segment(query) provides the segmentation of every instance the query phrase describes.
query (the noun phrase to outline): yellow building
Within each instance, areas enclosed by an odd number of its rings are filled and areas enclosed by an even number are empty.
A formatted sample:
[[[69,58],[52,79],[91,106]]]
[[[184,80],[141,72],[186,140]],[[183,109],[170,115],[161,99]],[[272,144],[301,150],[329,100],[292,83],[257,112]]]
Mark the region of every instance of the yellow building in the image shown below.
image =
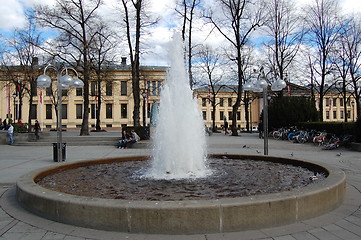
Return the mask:
[[[101,128],[119,128],[123,126],[133,126],[133,112],[134,106],[131,79],[131,72],[130,67],[124,64],[113,67],[105,76],[101,84],[100,91],[98,90],[96,81],[90,81],[89,122],[90,128],[94,128],[96,123],[96,111],[98,111],[97,100],[101,91],[101,107],[100,114]],[[148,67],[142,66],[141,71],[140,93],[141,103],[140,107],[141,125],[144,121],[149,125],[152,106],[155,103],[159,104],[159,100],[161,87],[166,78],[167,67]],[[19,120],[26,123],[28,119],[29,109],[29,96],[23,93],[21,110],[19,107],[19,97],[13,80],[11,81],[3,75],[0,79],[0,118],[5,119],[5,118]],[[30,113],[33,120],[38,119],[43,129],[52,129],[56,128],[56,114],[54,104],[53,96],[50,89],[40,89],[38,87],[33,99],[33,111]],[[83,105],[83,94],[82,89],[71,89],[67,91],[63,91],[62,106],[62,124],[64,128],[80,128],[82,123]],[[356,120],[356,109],[354,97],[348,95],[349,101],[347,102],[346,113],[344,109],[341,95],[336,93],[328,93],[324,99],[324,121],[343,121],[346,116],[350,122]],[[232,123],[232,107],[235,102],[237,97],[236,92],[232,90],[232,86],[228,86],[217,93],[216,101],[215,124],[217,128],[222,128],[225,117],[230,126]],[[250,107],[248,108],[249,118],[249,126],[255,130],[258,125],[261,111],[263,110],[262,99],[255,95],[246,96],[246,100],[243,93],[243,100],[237,114],[237,128],[244,130],[246,127],[245,110],[245,101],[248,101]],[[207,88],[200,88],[195,90],[195,95],[198,100],[198,104],[203,114],[204,124],[208,127],[212,127],[212,106],[209,100],[210,94]],[[289,89],[284,92],[289,95],[301,95],[295,91]],[[17,75],[18,81],[22,83],[21,75]],[[303,88],[304,93],[308,92]]]
[[[323,101],[323,117],[324,121],[329,122],[344,122],[346,117],[348,122],[349,121],[356,121],[357,119],[357,112],[355,99],[351,93],[347,93],[346,96],[347,101],[346,102],[346,106],[345,106],[343,97],[340,93],[334,92],[330,92],[325,95]]]
[[[120,65],[107,73],[104,80],[101,84],[100,95],[102,103],[100,112],[101,128],[108,128],[134,125],[132,120],[134,106],[131,79],[131,74],[130,67],[125,65]],[[166,67],[141,67],[141,80],[140,84],[141,92],[145,97],[141,96],[141,116],[145,117],[148,125],[150,121],[149,112],[152,104],[159,101],[160,88],[166,76]],[[14,84],[3,76],[0,80],[0,89],[1,93],[0,102],[0,118],[16,119],[14,121],[22,120],[22,122],[27,122],[29,111],[29,96],[23,93],[21,110],[19,107],[19,97]],[[80,128],[82,123],[83,105],[83,89],[70,89],[62,92],[63,96],[62,101],[62,124],[64,128]],[[50,88],[44,89],[38,88],[33,99],[33,112],[31,112],[31,119],[38,119],[42,127],[50,129],[56,128],[56,115],[53,95]],[[89,105],[90,111],[89,118],[90,128],[95,126],[97,106],[97,99],[99,96],[96,81],[91,81],[89,86],[90,90]],[[144,102],[147,110],[143,112]],[[53,90],[55,93],[55,84],[53,84]]]
[[[236,86],[229,86],[222,88],[218,93],[217,91],[216,100],[215,123],[216,127],[220,129],[224,124],[224,118],[228,121],[230,127],[232,123],[232,107],[236,101],[237,95],[233,88],[231,88]],[[262,100],[259,99],[256,94],[247,97],[243,95],[243,101],[241,101],[241,105],[237,112],[237,129],[245,130],[246,126],[245,111],[245,101],[248,101],[249,107],[248,109],[249,113],[249,127],[255,130],[257,129],[261,112],[263,108],[262,105]],[[202,112],[204,122],[207,127],[211,129],[213,121],[212,116],[213,107],[208,97],[212,97],[212,93],[206,88],[200,88],[195,90],[196,95],[198,100],[198,104]]]

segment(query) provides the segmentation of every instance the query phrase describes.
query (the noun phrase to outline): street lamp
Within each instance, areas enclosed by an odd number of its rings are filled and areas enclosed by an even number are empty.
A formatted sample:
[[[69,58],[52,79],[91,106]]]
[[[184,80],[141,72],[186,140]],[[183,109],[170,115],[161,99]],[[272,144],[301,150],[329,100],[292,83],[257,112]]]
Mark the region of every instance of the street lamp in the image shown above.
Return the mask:
[[[62,147],[62,90],[68,89],[69,87],[78,88],[84,88],[84,82],[78,78],[78,73],[74,68],[62,67],[58,68],[50,64],[44,68],[44,73],[37,78],[37,86],[40,88],[44,88],[51,87],[51,79],[46,73],[46,69],[54,69],[57,73],[57,90],[58,94],[57,109],[57,161],[60,162],[63,160]],[[68,75],[68,70],[73,70],[75,73],[77,78],[75,79]],[[64,70],[65,74],[63,75]]]
[[[250,131],[252,134],[253,129],[252,128],[252,99],[249,99],[249,103],[250,115]]]
[[[13,117],[14,121],[13,123],[17,122],[15,121],[16,119],[16,99],[17,95],[15,92],[12,96],[14,99],[14,119]]]
[[[267,95],[268,91],[268,82],[266,81],[266,77],[262,71],[260,77],[256,82],[255,84],[250,81],[245,83],[243,87],[244,91],[263,92],[263,120],[264,140],[264,155],[268,155],[268,99]],[[271,91],[280,91],[284,88],[286,87],[286,82],[281,79],[277,79],[271,86]]]
[[[143,100],[143,125],[145,128],[146,124],[146,99],[147,95],[145,91],[144,90],[142,94]]]

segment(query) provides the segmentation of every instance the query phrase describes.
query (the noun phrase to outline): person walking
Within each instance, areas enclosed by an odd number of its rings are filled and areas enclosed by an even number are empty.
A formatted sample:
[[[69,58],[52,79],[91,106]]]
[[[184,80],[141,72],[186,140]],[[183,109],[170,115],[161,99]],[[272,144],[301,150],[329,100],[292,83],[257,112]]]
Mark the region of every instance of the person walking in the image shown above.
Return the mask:
[[[224,116],[224,127],[225,135],[228,135],[228,122],[226,118]]]
[[[34,130],[35,132],[36,140],[39,140],[40,136],[39,138],[40,125],[38,121],[39,120],[35,120]]]
[[[11,122],[10,121],[7,134],[9,138],[9,144],[12,145],[14,141],[13,138],[14,128]]]

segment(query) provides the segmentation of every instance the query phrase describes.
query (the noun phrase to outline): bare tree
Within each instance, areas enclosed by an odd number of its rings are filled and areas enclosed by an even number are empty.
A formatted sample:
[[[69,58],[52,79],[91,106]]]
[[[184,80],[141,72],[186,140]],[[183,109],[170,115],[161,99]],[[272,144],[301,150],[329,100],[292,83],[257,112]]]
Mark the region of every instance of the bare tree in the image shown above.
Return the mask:
[[[273,79],[279,78],[286,81],[286,76],[287,70],[290,66],[298,52],[303,36],[303,29],[301,25],[300,17],[296,13],[294,2],[285,0],[272,0],[266,3],[267,15],[267,20],[264,25],[267,35],[271,37],[271,40],[265,45],[268,50],[268,56],[269,68],[273,75]]]
[[[52,54],[54,58],[63,61],[77,69],[82,73],[84,85],[84,99],[83,118],[80,135],[89,135],[89,85],[91,65],[89,59],[89,54],[90,48],[97,34],[97,33],[94,29],[95,24],[99,19],[96,12],[102,3],[102,0],[56,0],[53,7],[38,5],[35,9],[35,15],[36,19],[42,26],[51,28],[58,31],[59,35],[56,39],[57,44],[56,49],[43,49]]]
[[[356,101],[357,111],[357,116],[360,117],[361,115],[361,73],[360,75],[361,69],[361,18],[354,16],[348,21],[347,33],[342,35],[343,44],[346,51],[349,69],[349,73],[354,96]]]
[[[176,12],[181,16],[183,20],[182,27],[182,37],[183,41],[187,40],[188,44],[186,51],[188,70],[190,88],[192,89],[194,85],[193,75],[192,68],[193,46],[192,43],[193,21],[195,15],[195,11],[197,7],[201,4],[201,0],[179,0],[177,4]]]
[[[124,15],[123,19],[126,27],[126,32],[130,58],[132,73],[132,87],[134,103],[133,118],[133,122],[134,126],[140,126],[140,52],[141,34],[144,29],[148,26],[155,24],[157,20],[152,21],[150,17],[147,16],[146,9],[147,4],[145,0],[121,0],[123,5]]]
[[[217,0],[217,9],[221,9],[223,14],[215,14],[214,10],[209,10],[205,17],[206,17],[231,45],[235,52],[235,56],[229,58],[236,63],[237,69],[237,79],[238,81],[237,98],[232,108],[232,124],[231,128],[233,137],[238,135],[236,121],[236,115],[242,99],[242,95],[243,83],[245,82],[245,78],[243,66],[242,49],[244,49],[252,32],[262,25],[264,19],[261,1],[237,0]]]
[[[212,118],[211,116],[212,122],[212,131],[216,133],[216,127],[215,120],[216,107],[221,103],[216,101],[219,92],[227,86],[222,83],[223,77],[222,79],[223,74],[220,72],[221,60],[221,54],[217,53],[217,51],[212,49],[210,46],[206,46],[202,45],[202,48],[198,52],[197,56],[201,63],[200,63],[199,67],[201,71],[202,75],[206,75],[207,82],[208,83],[204,85],[207,86],[209,94],[208,99],[212,107],[212,112],[211,110]]]
[[[27,122],[29,127],[27,131],[31,132],[31,122],[32,112],[34,112],[33,98],[37,95],[37,90],[36,79],[40,74],[38,64],[38,49],[35,47],[41,42],[41,34],[37,28],[32,17],[28,13],[28,23],[26,29],[16,29],[13,36],[7,40],[7,44],[11,51],[6,55],[9,61],[5,62],[7,70],[7,76],[11,83],[15,86],[16,92],[14,93],[18,98],[18,119],[22,121],[22,113],[23,97],[29,97],[29,112]],[[18,65],[16,67],[11,65]],[[15,115],[14,120],[15,122]]]
[[[308,41],[317,48],[317,56],[315,56],[316,61],[313,70],[315,76],[314,80],[317,85],[320,99],[319,100],[320,121],[323,121],[323,101],[324,97],[332,83],[330,85],[327,81],[328,75],[333,73],[333,67],[330,63],[330,55],[339,36],[339,34],[342,29],[338,21],[338,14],[339,10],[337,2],[334,0],[315,0],[315,2],[304,10],[305,14],[304,19],[308,32],[306,36]]]
[[[102,86],[102,82],[106,82],[112,86],[112,81],[107,79],[109,72],[110,65],[115,61],[114,59],[116,56],[113,51],[116,47],[116,40],[112,39],[115,34],[104,22],[100,21],[98,25],[98,31],[96,31],[97,35],[96,36],[89,52],[89,59],[91,62],[91,69],[94,73],[95,79],[97,86],[97,91],[95,92],[96,104],[96,122],[95,127],[96,131],[101,131],[101,125],[100,127],[101,118],[100,120],[103,94]]]

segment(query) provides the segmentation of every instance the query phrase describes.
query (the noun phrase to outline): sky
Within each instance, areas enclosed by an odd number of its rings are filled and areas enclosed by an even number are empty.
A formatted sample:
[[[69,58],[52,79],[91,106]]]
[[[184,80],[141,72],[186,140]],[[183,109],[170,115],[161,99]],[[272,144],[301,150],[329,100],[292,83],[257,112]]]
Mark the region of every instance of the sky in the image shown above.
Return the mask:
[[[175,24],[174,19],[171,15],[174,11],[176,0],[150,0],[149,10],[156,15],[161,16],[161,20],[157,27],[151,31],[146,40],[151,46],[152,51],[144,58],[142,64],[147,65],[166,65],[166,60],[167,50],[166,46],[168,42],[173,34]],[[0,0],[0,33],[5,36],[11,33],[15,28],[21,28],[25,26],[26,22],[24,13],[25,9],[33,7],[36,4],[50,4],[55,0]],[[194,42],[205,42],[216,46],[222,44],[223,39],[215,34],[209,36],[208,33],[211,27],[199,23],[200,26],[194,34]],[[341,8],[344,13],[351,13],[355,12],[361,14],[361,0],[340,0],[340,4]],[[105,6],[101,9],[104,16],[110,17],[115,15],[113,13],[114,8],[119,2],[120,0],[104,0]],[[310,3],[314,0],[303,0],[299,1],[295,1],[299,4],[305,4]],[[207,4],[208,3],[214,0],[206,0]],[[197,23],[195,23],[196,29],[197,27]],[[110,18],[109,21],[113,21]]]

